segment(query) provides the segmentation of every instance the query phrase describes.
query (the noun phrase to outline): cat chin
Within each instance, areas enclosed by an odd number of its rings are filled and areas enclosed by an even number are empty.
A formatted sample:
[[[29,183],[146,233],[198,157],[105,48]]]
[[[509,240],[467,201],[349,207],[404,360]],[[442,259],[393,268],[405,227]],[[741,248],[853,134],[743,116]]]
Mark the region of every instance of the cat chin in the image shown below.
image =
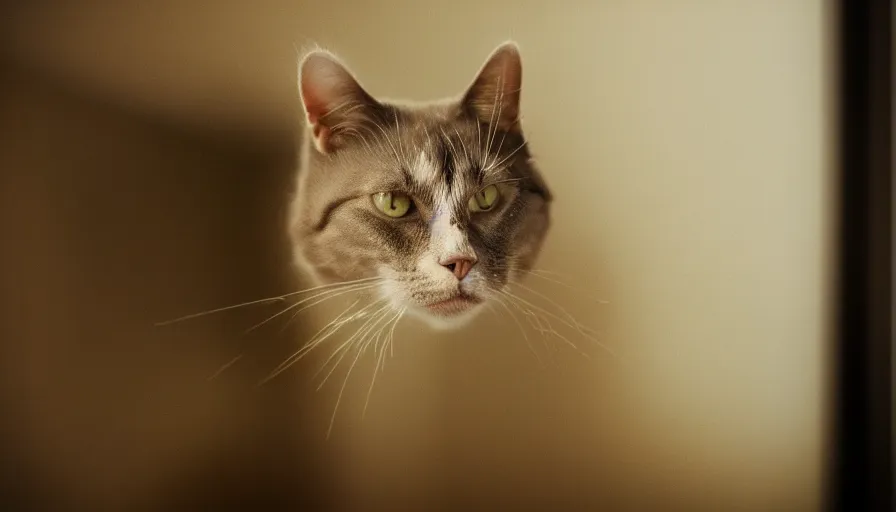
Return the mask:
[[[448,331],[461,329],[468,324],[479,315],[483,308],[483,304],[480,304],[460,313],[449,315],[436,314],[430,311],[420,307],[411,307],[406,311],[415,318],[421,321],[433,330],[442,331]]]

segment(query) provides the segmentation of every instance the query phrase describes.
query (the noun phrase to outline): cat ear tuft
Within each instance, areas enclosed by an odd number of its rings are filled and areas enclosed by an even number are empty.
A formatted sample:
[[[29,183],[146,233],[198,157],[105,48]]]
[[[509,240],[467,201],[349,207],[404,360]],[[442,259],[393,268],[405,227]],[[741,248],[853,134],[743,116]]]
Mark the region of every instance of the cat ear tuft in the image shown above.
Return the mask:
[[[361,86],[348,69],[332,54],[324,50],[317,49],[310,52],[301,61],[299,67],[299,89],[307,122],[317,150],[323,153],[328,153],[337,149],[344,141],[343,135],[349,132],[352,127],[364,121],[369,108],[374,107],[377,103]]]
[[[519,131],[519,126],[522,67],[519,49],[515,42],[509,41],[497,47],[487,59],[463,97],[463,104],[473,112],[482,123],[495,124],[501,129],[507,131]]]

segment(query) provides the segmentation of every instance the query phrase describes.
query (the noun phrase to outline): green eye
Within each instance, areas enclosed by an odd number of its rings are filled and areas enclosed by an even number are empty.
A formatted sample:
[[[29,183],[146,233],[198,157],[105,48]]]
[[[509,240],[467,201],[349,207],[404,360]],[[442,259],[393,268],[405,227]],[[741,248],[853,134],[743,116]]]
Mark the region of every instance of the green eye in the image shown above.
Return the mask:
[[[469,209],[474,212],[487,211],[491,209],[496,204],[499,194],[498,188],[494,185],[490,185],[478,191],[469,201]]]
[[[383,192],[372,195],[373,201],[377,208],[389,217],[396,218],[404,217],[408,212],[413,204],[409,196],[400,192]]]

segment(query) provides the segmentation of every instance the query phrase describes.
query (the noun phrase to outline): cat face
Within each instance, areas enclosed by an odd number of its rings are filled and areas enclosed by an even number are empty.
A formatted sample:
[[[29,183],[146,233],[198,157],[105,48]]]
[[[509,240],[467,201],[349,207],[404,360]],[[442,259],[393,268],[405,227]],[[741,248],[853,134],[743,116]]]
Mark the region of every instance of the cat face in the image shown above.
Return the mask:
[[[309,53],[300,64],[300,92],[308,123],[290,224],[296,262],[321,284],[362,280],[392,307],[419,314],[436,326],[453,326],[469,319],[499,295],[510,279],[517,279],[533,265],[549,226],[550,193],[533,163],[519,121],[521,65],[517,46],[507,42],[492,53],[466,92],[456,99],[411,106],[373,99],[335,57],[321,50]]]

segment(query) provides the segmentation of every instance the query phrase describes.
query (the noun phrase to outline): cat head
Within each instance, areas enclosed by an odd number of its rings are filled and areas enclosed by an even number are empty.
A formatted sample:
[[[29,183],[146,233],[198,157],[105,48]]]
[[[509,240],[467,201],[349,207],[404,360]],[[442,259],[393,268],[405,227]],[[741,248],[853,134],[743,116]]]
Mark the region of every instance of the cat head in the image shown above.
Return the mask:
[[[359,280],[393,308],[417,313],[436,326],[454,326],[475,315],[487,302],[498,299],[509,281],[521,278],[535,261],[548,229],[551,195],[533,162],[519,119],[522,69],[517,45],[505,42],[490,55],[466,91],[456,98],[416,105],[379,100],[370,95],[340,60],[324,50],[311,51],[299,64],[299,89],[307,122],[295,196],[289,225],[296,263],[322,285]]]

